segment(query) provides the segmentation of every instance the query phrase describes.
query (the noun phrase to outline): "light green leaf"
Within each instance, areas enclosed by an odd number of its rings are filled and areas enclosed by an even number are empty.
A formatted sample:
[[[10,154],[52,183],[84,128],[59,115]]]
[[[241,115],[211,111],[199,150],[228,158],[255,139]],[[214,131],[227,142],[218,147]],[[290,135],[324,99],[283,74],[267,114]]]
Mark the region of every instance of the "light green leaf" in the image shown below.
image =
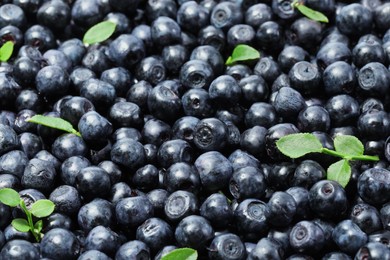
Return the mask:
[[[179,248],[170,252],[162,257],[161,260],[196,260],[198,256],[198,255],[197,251],[191,248]]]
[[[73,126],[67,121],[61,118],[47,116],[39,115],[35,115],[26,121],[30,122],[43,125],[49,127],[57,129],[71,133],[76,135],[81,136],[79,132],[73,128]]]
[[[229,66],[241,61],[247,61],[256,60],[260,58],[260,54],[257,50],[252,47],[248,45],[242,44],[238,44],[234,49],[231,56],[228,58],[225,64]]]
[[[279,149],[281,153],[291,158],[298,158],[303,156],[309,153],[320,152],[323,146],[319,140],[313,134],[307,133],[299,133],[295,134],[292,134],[281,137],[276,143],[277,148]]]
[[[29,232],[30,230],[29,224],[28,224],[27,220],[20,218],[15,218],[11,223],[12,226],[17,230],[21,232]]]
[[[5,62],[9,60],[9,59],[12,55],[14,48],[14,43],[12,41],[8,41],[4,43],[0,49],[0,61]]]
[[[354,136],[346,135],[340,135],[335,137],[334,142],[334,146],[336,151],[345,155],[357,156],[362,155],[363,155],[364,151],[364,147],[360,140]]]
[[[103,21],[91,27],[85,34],[83,38],[83,43],[86,44],[92,44],[102,42],[108,39],[115,31],[116,27],[116,23],[109,21]]]
[[[312,20],[320,22],[327,23],[329,22],[328,18],[322,13],[318,11],[316,11],[302,4],[298,3],[297,3],[293,6],[296,8],[304,15],[308,18]]]
[[[0,190],[0,202],[4,204],[9,206],[14,207],[18,206],[20,202],[20,197],[18,193],[14,190],[10,188],[4,188]]]
[[[43,200],[39,200],[32,204],[30,211],[32,215],[33,215],[40,218],[49,216],[54,211],[55,205],[52,201],[45,199],[41,199]]]
[[[34,229],[36,233],[40,233],[43,227],[43,222],[42,220],[38,220],[34,225]]]
[[[331,164],[327,170],[327,179],[336,181],[342,186],[345,188],[349,181],[351,177],[351,168],[347,159],[341,159],[335,163]]]

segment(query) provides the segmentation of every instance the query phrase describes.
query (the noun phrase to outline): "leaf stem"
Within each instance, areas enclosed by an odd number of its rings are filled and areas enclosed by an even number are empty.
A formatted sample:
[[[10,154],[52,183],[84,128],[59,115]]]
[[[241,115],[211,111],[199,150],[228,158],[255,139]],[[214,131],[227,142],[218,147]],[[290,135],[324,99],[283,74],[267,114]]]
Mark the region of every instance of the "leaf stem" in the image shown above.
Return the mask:
[[[377,156],[363,155],[359,155],[361,156],[351,156],[350,159],[353,160],[371,161],[379,161],[379,157]]]
[[[40,235],[35,232],[33,221],[32,220],[32,216],[30,212],[27,208],[25,204],[23,199],[21,199],[20,204],[21,207],[25,213],[27,217],[28,222],[30,227],[30,230],[37,242],[39,242],[40,241],[39,236]]]
[[[347,157],[343,154],[336,152],[336,151],[325,148],[321,148],[321,153],[331,155],[337,157],[343,158],[343,159]]]

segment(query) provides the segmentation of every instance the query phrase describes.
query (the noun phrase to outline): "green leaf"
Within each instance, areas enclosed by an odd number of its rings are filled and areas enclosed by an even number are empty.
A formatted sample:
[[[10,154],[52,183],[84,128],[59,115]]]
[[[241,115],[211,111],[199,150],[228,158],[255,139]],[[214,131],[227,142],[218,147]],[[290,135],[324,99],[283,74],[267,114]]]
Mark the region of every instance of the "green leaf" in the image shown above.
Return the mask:
[[[73,126],[67,121],[61,118],[39,115],[35,115],[26,121],[30,122],[43,125],[49,127],[65,131],[76,135],[81,136],[79,132],[73,128]]]
[[[54,211],[55,205],[52,201],[45,199],[41,199],[43,200],[39,200],[32,204],[30,210],[31,214],[35,216],[40,218],[49,216]]]
[[[162,257],[161,260],[196,260],[198,256],[198,255],[197,251],[191,248],[179,248],[170,252]]]
[[[28,232],[30,231],[30,227],[27,221],[27,220],[20,218],[15,218],[11,223],[12,226],[17,230],[21,232]]]
[[[14,48],[14,43],[12,41],[8,41],[4,43],[0,49],[0,61],[4,62],[8,61],[8,60],[12,55]]]
[[[115,31],[116,27],[116,23],[109,21],[103,21],[91,27],[85,34],[83,38],[83,43],[86,44],[92,44],[102,42],[108,39]]]
[[[329,22],[328,18],[322,13],[318,11],[316,11],[302,4],[298,3],[297,3],[293,6],[296,8],[304,15],[308,18],[312,20],[320,22],[327,23]]]
[[[339,135],[341,136],[336,136],[334,140],[334,146],[336,151],[345,155],[357,156],[362,155],[363,155],[364,151],[364,147],[362,143],[359,139],[354,136],[346,135]]]
[[[247,61],[256,60],[260,58],[260,54],[257,50],[252,47],[248,45],[242,44],[238,44],[234,49],[231,56],[228,58],[225,64],[229,66],[230,65],[232,65],[237,62],[243,61]]]
[[[10,188],[4,188],[0,190],[0,202],[4,204],[9,206],[14,207],[18,206],[20,203],[20,197],[18,193],[14,190]]]
[[[313,134],[307,133],[298,133],[296,134],[292,134],[281,137],[276,143],[277,148],[279,149],[281,153],[291,158],[298,158],[303,156],[309,153],[321,152],[322,146],[321,142]]]
[[[38,220],[34,225],[34,229],[36,233],[40,233],[43,227],[43,222],[42,220]]]
[[[341,159],[335,163],[331,164],[327,170],[327,179],[336,181],[342,186],[345,188],[349,181],[351,176],[351,168],[347,159]]]

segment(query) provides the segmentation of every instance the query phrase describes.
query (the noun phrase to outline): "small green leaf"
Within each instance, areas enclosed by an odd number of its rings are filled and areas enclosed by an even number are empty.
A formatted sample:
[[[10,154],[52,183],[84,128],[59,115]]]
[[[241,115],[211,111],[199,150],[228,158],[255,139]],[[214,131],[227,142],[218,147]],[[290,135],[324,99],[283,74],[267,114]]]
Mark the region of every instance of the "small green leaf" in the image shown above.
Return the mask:
[[[341,159],[335,163],[331,164],[327,170],[327,179],[336,181],[342,186],[345,188],[349,181],[351,176],[351,168],[347,159]]]
[[[363,155],[364,151],[364,147],[360,140],[354,136],[346,135],[339,135],[341,136],[336,136],[334,140],[334,146],[336,151],[345,155],[357,156],[362,155]]]
[[[92,44],[102,42],[108,39],[115,31],[116,27],[116,23],[109,21],[103,21],[91,27],[85,34],[83,38],[83,43],[86,44]]]
[[[27,220],[20,218],[15,218],[11,223],[12,226],[17,230],[21,232],[28,232],[30,231],[30,227],[27,221]]]
[[[327,23],[329,22],[328,18],[322,13],[318,11],[316,11],[302,4],[298,3],[297,3],[293,6],[296,8],[304,15],[308,18],[312,20],[320,22]]]
[[[0,61],[5,62],[9,60],[9,59],[12,55],[14,48],[14,43],[12,41],[8,41],[4,43],[0,49]]]
[[[30,211],[32,215],[39,218],[48,216],[54,211],[55,205],[52,201],[45,199],[41,199],[43,200],[39,200],[32,204]]]
[[[170,252],[162,257],[161,260],[196,260],[198,256],[198,255],[197,251],[191,248],[179,248]]]
[[[20,202],[20,197],[18,193],[14,190],[10,188],[4,188],[0,190],[0,202],[4,204],[9,206],[14,207],[18,206]]]
[[[234,49],[231,56],[228,58],[225,64],[229,66],[232,65],[237,62],[243,61],[247,61],[256,60],[260,58],[260,54],[257,50],[252,47],[248,45],[242,44],[238,44]]]
[[[42,220],[38,220],[34,225],[34,229],[36,233],[40,233],[43,227],[43,222]]]
[[[71,133],[76,135],[81,136],[79,132],[73,128],[73,126],[67,121],[61,118],[39,115],[35,115],[26,121],[30,122],[43,125],[49,127],[57,129]]]
[[[317,138],[317,137],[312,134],[308,133],[299,133],[295,134],[292,134],[281,137],[276,143],[277,148],[279,149],[281,153],[291,158],[298,158],[303,156],[309,153],[321,152],[322,146],[321,142]]]

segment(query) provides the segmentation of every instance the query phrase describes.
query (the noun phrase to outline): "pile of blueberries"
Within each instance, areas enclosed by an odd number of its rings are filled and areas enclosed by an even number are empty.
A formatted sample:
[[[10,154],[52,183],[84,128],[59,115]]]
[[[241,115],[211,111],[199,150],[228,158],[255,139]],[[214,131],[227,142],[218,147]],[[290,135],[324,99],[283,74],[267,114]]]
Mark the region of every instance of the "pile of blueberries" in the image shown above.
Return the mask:
[[[15,47],[11,60],[0,65],[0,187],[17,190],[28,207],[37,200],[48,199],[55,203],[55,212],[43,221],[42,239],[37,242],[30,232],[20,232],[11,225],[12,220],[24,215],[19,207],[12,208],[0,203],[0,259],[100,259],[158,259],[174,249],[188,247],[197,250],[198,259],[390,259],[390,91],[390,2],[382,0],[341,1],[329,0],[301,0],[301,4],[326,15],[330,23],[322,23],[308,19],[294,8],[291,0],[144,0],[2,0],[0,6],[0,45],[13,40]],[[333,137],[340,135],[354,135],[364,143],[365,154],[380,156],[377,162],[353,161],[350,181],[346,187],[326,178],[326,169],[336,160],[328,155],[310,154],[294,161],[281,154],[274,143],[283,136],[299,132],[313,133],[326,148],[333,149]],[[115,33],[106,41],[88,46],[82,42],[84,32],[104,19],[117,23]],[[65,119],[80,132],[80,136],[30,122],[29,118],[38,114]],[[238,44],[250,45],[260,51],[260,58],[228,66],[224,63]]]

